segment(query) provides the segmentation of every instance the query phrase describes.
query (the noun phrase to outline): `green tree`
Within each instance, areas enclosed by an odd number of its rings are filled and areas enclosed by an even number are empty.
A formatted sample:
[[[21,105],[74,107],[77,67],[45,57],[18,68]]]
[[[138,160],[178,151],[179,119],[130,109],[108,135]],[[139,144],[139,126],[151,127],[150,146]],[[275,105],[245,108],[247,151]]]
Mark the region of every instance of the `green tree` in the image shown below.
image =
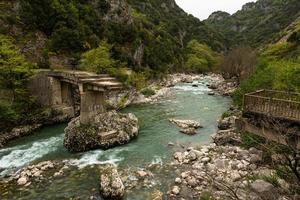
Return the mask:
[[[26,61],[25,57],[20,53],[12,43],[12,39],[6,36],[0,34],[0,88],[2,95],[3,93],[8,94],[0,97],[0,129],[3,130],[7,129],[13,125],[27,121],[35,110],[35,102],[33,98],[31,98],[27,90],[27,86],[28,82],[34,73],[33,71],[34,65]]]
[[[99,46],[99,47],[88,51],[82,54],[80,62],[80,69],[98,73],[110,73],[113,69],[116,63],[117,62],[113,59],[112,59],[110,54],[111,46],[106,42],[102,41]]]
[[[187,69],[193,72],[206,72],[213,69],[212,68],[218,63],[218,55],[211,50],[211,48],[204,44],[199,43],[197,40],[193,40],[188,43],[187,48],[187,52],[188,50],[186,64]]]
[[[34,65],[26,61],[24,57],[16,48],[12,43],[12,39],[4,35],[0,35],[0,89],[9,90],[12,94],[12,103],[17,100],[22,99],[23,95],[26,95],[26,89],[27,83],[32,75],[33,75],[33,71]]]

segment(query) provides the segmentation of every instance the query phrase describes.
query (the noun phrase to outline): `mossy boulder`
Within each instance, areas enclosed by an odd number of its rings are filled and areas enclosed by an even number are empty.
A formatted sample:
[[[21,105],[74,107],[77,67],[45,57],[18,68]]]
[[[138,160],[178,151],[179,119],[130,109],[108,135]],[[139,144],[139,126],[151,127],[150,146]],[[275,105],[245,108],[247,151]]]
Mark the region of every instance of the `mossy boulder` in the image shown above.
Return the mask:
[[[95,116],[93,122],[89,124],[84,124],[84,125],[80,123],[80,117],[76,118],[70,122],[65,130],[64,146],[71,152],[82,152],[94,149],[106,149],[121,145],[126,144],[132,140],[133,138],[137,137],[139,128],[138,124],[138,120],[132,113],[126,114],[119,113],[115,111],[109,111],[111,112],[101,113]]]

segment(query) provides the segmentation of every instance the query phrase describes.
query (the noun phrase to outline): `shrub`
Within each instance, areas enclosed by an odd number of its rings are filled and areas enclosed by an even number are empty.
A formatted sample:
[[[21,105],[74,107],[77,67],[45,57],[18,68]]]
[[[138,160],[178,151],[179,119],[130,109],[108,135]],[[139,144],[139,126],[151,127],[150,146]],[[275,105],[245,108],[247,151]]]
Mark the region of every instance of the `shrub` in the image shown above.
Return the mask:
[[[141,92],[145,97],[149,97],[155,95],[156,94],[154,90],[150,88],[146,88],[141,91]]]
[[[201,200],[214,200],[215,199],[210,192],[205,191],[201,194],[200,199]]]
[[[20,99],[24,99],[24,95],[28,92],[26,86],[29,80],[34,74],[33,69],[34,69],[34,65],[26,61],[25,57],[21,54],[13,44],[12,39],[4,35],[0,35],[0,89],[10,90],[13,96],[12,99],[12,103]]]
[[[264,138],[261,137],[253,134],[252,133],[244,132],[242,133],[241,134],[241,142],[243,147],[248,148],[254,147],[258,147],[265,142]]]
[[[218,57],[216,53],[211,50],[211,48],[204,44],[200,44],[197,40],[193,40],[189,42],[187,46],[187,50],[188,54],[187,55],[187,59],[185,64],[188,71],[195,72],[201,73],[206,72],[213,69],[212,68],[218,63]]]
[[[233,111],[227,111],[223,113],[221,117],[223,119],[231,116],[235,113]]]
[[[138,90],[140,90],[146,86],[147,85],[147,81],[148,77],[143,73],[132,73],[128,78],[127,84],[133,86]]]
[[[112,60],[110,53],[111,47],[107,42],[103,41],[102,41],[99,46],[99,47],[88,51],[82,54],[80,62],[80,69],[89,71],[97,73],[106,73],[113,72],[112,67],[113,69],[116,63],[116,62],[113,58]]]
[[[272,44],[268,46],[267,47],[262,54],[262,56],[274,59],[279,59],[283,58],[289,54],[294,47],[294,44],[289,42],[279,42],[281,43]]]
[[[255,51],[248,47],[238,47],[229,52],[226,56],[224,56],[220,64],[222,73],[229,78],[234,77],[238,78],[238,81],[241,81],[247,79],[253,72],[254,71],[257,60],[257,56]]]
[[[14,109],[10,103],[6,101],[0,101],[0,126],[1,130],[5,130],[8,127],[12,126],[13,123],[19,119],[19,115]]]
[[[299,80],[300,72],[300,65],[296,62],[284,60],[275,61],[264,58],[260,60],[256,70],[251,76],[251,77],[241,83],[240,88],[234,93],[233,97],[235,104],[241,106],[242,104],[243,95],[249,92],[255,91],[259,89],[271,89],[289,91],[300,92],[300,78]]]

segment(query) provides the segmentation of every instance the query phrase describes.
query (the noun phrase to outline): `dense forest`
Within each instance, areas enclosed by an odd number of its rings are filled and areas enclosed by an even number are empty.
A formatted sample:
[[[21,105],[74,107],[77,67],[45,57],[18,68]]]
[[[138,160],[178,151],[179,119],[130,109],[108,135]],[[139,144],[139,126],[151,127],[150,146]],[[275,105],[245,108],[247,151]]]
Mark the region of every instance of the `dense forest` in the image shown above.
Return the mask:
[[[300,4],[299,0],[260,0],[255,3],[248,3],[239,11],[232,15],[222,12],[215,12],[206,21],[201,21],[183,11],[174,0],[161,1],[155,0],[140,1],[132,0],[91,0],[87,1],[79,0],[68,1],[64,0],[15,0],[0,2],[1,45],[0,49],[1,59],[0,77],[2,93],[9,93],[14,98],[8,99],[0,99],[1,121],[15,122],[24,121],[22,115],[33,108],[38,107],[26,91],[26,83],[37,68],[55,68],[87,70],[99,73],[109,73],[117,77],[121,80],[140,89],[145,88],[147,79],[160,78],[166,73],[181,72],[187,72],[200,73],[212,71],[219,71],[229,78],[238,77],[241,87],[236,93],[234,97],[237,103],[241,102],[241,97],[244,93],[261,87],[295,91],[300,91],[299,75],[300,51],[300,31],[299,12]],[[134,72],[128,77],[128,70]]]

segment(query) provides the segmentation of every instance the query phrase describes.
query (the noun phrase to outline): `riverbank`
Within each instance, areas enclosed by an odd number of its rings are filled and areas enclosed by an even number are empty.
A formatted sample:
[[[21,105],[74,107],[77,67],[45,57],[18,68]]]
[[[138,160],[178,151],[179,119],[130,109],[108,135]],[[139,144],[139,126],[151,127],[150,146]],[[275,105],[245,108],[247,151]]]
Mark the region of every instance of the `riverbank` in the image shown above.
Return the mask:
[[[153,103],[157,102],[160,98],[164,97],[170,94],[170,88],[179,83],[192,83],[195,81],[194,87],[198,87],[200,83],[207,82],[207,86],[211,89],[215,91],[210,93],[210,95],[214,95],[216,93],[223,95],[230,95],[236,88],[236,83],[231,80],[226,80],[219,74],[210,73],[206,75],[202,74],[172,74],[168,75],[162,80],[153,81],[148,87],[149,89],[153,90],[155,94],[147,97],[148,96],[143,95],[141,91],[137,91],[134,89],[132,89],[118,93],[113,92],[108,94],[107,98],[107,104],[113,109],[117,109],[124,108],[129,106],[142,104],[149,103]],[[46,109],[41,115],[38,119],[34,120],[31,124],[19,126],[14,128],[10,131],[0,133],[0,148],[2,148],[10,141],[14,140],[18,138],[27,136],[32,134],[44,126],[68,122],[73,118],[66,113],[57,112],[54,110]]]
[[[174,86],[179,83],[194,83],[192,87],[199,87],[200,83],[206,82],[209,89],[213,90],[215,92],[208,93],[211,95],[218,94],[226,96],[230,96],[237,88],[237,84],[235,80],[228,80],[224,79],[222,75],[213,73],[209,73],[207,74],[172,74],[168,75],[162,80],[154,82],[148,86],[148,90],[149,89],[153,90],[155,94],[148,97],[144,95],[140,92],[135,93],[135,98],[128,98],[133,100],[127,105],[134,105],[146,103],[152,103],[157,102],[160,98],[169,94],[170,92],[170,88]]]
[[[43,127],[62,123],[68,122],[72,117],[66,113],[63,113],[54,109],[48,108],[47,108],[35,119],[32,120],[32,123],[25,125],[18,126],[13,128],[9,131],[6,131],[0,132],[0,148],[2,148],[9,142],[15,140],[19,138],[24,137],[31,135]]]
[[[242,133],[238,131],[235,123],[237,119],[241,117],[241,112],[232,106],[229,111],[219,120],[218,125],[219,129],[217,133],[212,136],[213,143],[199,147],[195,146],[189,147],[182,151],[175,152],[173,156],[174,160],[170,163],[176,170],[176,177],[172,182],[167,194],[169,199],[209,199],[232,200],[230,199],[243,200],[253,199],[262,200],[292,200],[300,198],[296,191],[298,187],[291,177],[294,172],[288,172],[288,164],[284,164],[284,153],[280,154],[274,154],[264,142],[258,143],[262,139],[248,133]]]

